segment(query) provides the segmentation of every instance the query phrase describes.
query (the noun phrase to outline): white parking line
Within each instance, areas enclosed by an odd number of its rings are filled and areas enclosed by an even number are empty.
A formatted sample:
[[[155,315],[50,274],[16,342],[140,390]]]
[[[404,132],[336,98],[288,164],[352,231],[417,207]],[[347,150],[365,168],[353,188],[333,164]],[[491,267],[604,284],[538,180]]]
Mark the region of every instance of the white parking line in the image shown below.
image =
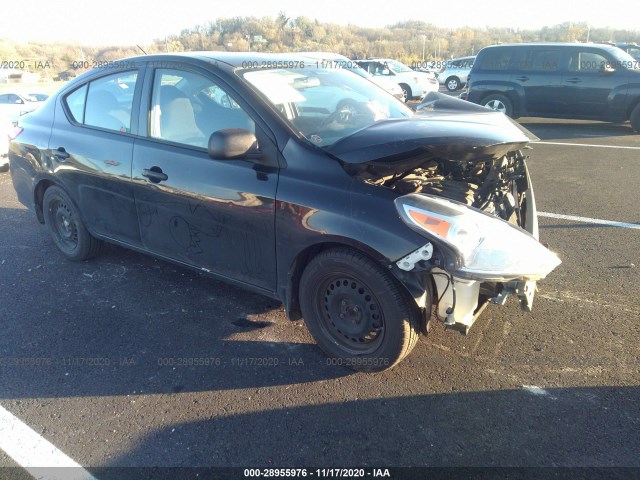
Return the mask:
[[[595,224],[615,227],[633,229],[640,230],[640,224],[633,223],[629,223],[597,219],[586,217],[577,216],[569,215],[557,214],[545,212],[538,212],[538,217],[543,217],[566,220],[578,222]]]
[[[640,147],[607,145],[593,144],[572,143],[554,142],[541,141],[539,142],[533,142],[534,145],[552,145],[571,146],[590,147],[599,148],[622,149],[636,150],[640,150]]]
[[[90,473],[8,411],[0,406],[0,448],[35,478],[39,480],[97,480]]]

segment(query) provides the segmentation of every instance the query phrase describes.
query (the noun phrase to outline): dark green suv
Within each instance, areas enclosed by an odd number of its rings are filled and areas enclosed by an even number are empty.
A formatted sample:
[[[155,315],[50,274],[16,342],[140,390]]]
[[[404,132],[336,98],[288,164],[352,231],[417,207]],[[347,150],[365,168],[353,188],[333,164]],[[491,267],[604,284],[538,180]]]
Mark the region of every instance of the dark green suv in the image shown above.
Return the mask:
[[[640,131],[640,62],[615,46],[572,43],[537,43],[502,45],[486,47],[479,52],[470,74],[468,100],[500,111],[514,118],[525,116],[606,120],[614,122],[630,121],[634,131]]]

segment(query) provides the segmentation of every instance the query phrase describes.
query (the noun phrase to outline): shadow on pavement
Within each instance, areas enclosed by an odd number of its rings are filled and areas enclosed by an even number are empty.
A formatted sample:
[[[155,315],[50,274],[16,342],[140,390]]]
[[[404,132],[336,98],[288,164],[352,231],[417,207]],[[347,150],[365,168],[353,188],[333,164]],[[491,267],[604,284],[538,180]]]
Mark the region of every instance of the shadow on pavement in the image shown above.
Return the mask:
[[[588,122],[577,120],[573,122],[566,120],[555,120],[532,118],[521,118],[516,121],[521,125],[529,130],[543,141],[548,140],[559,140],[588,138],[611,137],[633,137],[638,135],[633,132],[629,124],[618,124],[603,122]]]
[[[171,425],[147,436],[137,448],[113,460],[109,467],[187,467],[206,466],[243,467],[430,466],[607,467],[640,467],[640,442],[636,433],[640,427],[640,387],[587,387],[551,389],[547,391],[510,390],[412,396],[356,401],[264,411],[234,416],[213,416],[210,420]],[[107,468],[98,475],[102,480],[112,478]]]
[[[31,228],[23,217],[32,213],[22,210],[4,209],[23,231],[18,236],[8,228],[0,232],[0,303],[2,310],[2,334],[0,338],[0,398],[64,397],[167,393],[266,387],[310,382],[349,375],[351,370],[330,365],[301,322],[291,323],[285,316],[279,302],[150,257],[110,245],[94,260],[78,263],[66,261],[53,245],[45,228],[35,223]]]

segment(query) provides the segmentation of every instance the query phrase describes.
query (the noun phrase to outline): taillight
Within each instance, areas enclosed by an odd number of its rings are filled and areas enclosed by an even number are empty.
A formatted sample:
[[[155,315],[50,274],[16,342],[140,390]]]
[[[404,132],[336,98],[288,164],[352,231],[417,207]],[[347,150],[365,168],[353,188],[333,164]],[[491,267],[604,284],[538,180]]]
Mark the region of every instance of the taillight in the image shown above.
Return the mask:
[[[440,73],[440,74],[444,72],[446,68],[444,67],[440,69],[438,73]]]

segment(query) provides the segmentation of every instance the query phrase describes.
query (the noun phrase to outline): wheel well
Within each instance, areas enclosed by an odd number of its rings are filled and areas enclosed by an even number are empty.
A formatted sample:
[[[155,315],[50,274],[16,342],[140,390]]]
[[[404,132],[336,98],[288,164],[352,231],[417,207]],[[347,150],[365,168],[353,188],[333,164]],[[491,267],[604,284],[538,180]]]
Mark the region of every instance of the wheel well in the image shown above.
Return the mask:
[[[462,83],[460,79],[457,75],[452,75],[446,78],[445,83],[452,79],[456,79],[458,82]]]
[[[299,283],[303,272],[307,265],[314,257],[323,252],[335,248],[347,248],[358,252],[366,256],[375,262],[382,265],[378,256],[378,260],[365,248],[360,248],[346,243],[332,242],[325,242],[327,243],[316,244],[308,247],[300,252],[293,261],[289,269],[288,276],[288,283],[284,297],[284,304],[288,317],[292,320],[297,320],[301,318],[301,314],[299,304]]]
[[[630,120],[631,114],[636,107],[637,106],[640,104],[640,97],[639,97],[635,99],[634,100],[630,105],[626,113],[626,119],[629,120]]]
[[[34,201],[35,209],[38,221],[42,224],[44,223],[43,204],[43,199],[45,191],[51,186],[56,184],[49,180],[41,180],[37,185],[34,191]]]
[[[400,87],[406,89],[410,94],[411,97],[413,93],[411,88],[408,84],[404,83],[399,83]]]

